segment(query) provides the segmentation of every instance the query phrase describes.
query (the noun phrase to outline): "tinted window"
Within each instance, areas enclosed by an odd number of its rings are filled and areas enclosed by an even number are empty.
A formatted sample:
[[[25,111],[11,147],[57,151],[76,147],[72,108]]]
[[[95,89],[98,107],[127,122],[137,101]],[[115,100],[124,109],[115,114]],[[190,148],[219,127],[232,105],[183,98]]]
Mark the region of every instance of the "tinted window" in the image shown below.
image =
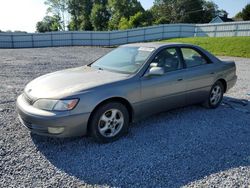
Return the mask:
[[[205,64],[207,64],[207,62],[205,58],[199,53],[195,50],[190,48],[183,48],[181,49],[183,56],[184,60],[187,67],[193,67]]]
[[[165,73],[168,72],[174,71],[182,68],[181,65],[181,63],[178,56],[177,50],[174,48],[169,48],[161,51],[156,55],[154,59],[150,65],[150,67],[159,67],[163,68],[163,69]]]

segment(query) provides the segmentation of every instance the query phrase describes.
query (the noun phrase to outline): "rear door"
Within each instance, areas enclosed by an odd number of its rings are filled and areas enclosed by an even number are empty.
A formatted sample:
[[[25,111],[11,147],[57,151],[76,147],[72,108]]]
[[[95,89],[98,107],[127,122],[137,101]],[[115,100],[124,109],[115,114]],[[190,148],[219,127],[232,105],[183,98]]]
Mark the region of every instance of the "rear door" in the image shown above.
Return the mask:
[[[214,65],[202,52],[195,48],[187,47],[180,47],[184,64],[186,68],[186,78],[187,100],[187,104],[190,104],[204,101],[208,96],[212,85],[213,85],[215,74],[216,67]]]

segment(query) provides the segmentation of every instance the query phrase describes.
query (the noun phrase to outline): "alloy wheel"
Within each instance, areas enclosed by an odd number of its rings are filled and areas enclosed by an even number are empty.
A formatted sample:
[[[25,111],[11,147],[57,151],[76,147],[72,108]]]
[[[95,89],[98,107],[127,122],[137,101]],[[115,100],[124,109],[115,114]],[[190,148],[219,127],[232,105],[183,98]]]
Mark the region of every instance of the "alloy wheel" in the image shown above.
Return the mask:
[[[222,95],[222,90],[220,86],[219,85],[215,85],[217,86],[214,86],[211,92],[210,98],[210,102],[212,105],[216,105],[220,102]]]
[[[105,137],[113,137],[117,135],[121,130],[124,124],[124,117],[121,111],[117,109],[111,109],[109,110],[108,110],[104,113],[101,116],[98,123],[98,129],[100,134]]]

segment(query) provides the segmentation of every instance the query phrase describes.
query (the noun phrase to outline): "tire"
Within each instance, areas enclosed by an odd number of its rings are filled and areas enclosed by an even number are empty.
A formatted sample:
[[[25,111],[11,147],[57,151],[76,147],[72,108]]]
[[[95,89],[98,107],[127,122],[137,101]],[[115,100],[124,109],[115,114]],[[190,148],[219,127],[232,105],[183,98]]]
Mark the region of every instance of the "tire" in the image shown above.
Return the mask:
[[[90,131],[91,135],[95,141],[102,143],[105,143],[112,142],[118,139],[128,132],[129,122],[129,114],[127,109],[123,104],[116,102],[112,102],[110,103],[104,104],[97,109],[94,113],[90,121]]]
[[[222,83],[219,81],[217,81],[212,87],[209,94],[208,99],[202,104],[207,108],[214,109],[218,107],[220,105],[223,98],[224,91],[224,87]]]

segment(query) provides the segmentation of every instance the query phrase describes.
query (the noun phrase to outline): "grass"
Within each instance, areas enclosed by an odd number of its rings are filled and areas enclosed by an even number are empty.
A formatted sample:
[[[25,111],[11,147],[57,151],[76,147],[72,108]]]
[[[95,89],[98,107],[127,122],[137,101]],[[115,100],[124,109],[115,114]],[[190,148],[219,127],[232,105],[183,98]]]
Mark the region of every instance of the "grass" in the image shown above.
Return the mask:
[[[216,38],[210,37],[195,37],[193,38],[179,38],[163,40],[162,42],[174,42],[189,43],[197,45],[202,47],[215,55],[222,56],[228,56],[241,57],[250,58],[250,37],[220,37]]]

